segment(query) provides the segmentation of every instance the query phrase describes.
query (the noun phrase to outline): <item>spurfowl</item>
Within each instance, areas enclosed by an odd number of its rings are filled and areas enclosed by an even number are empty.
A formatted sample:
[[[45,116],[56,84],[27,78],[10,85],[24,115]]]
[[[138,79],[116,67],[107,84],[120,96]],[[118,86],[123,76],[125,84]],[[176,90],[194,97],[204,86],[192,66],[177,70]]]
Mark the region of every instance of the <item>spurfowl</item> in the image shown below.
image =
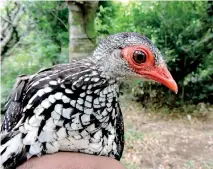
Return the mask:
[[[20,76],[13,90],[5,107],[5,115],[1,130],[1,164],[3,168],[14,168],[33,156],[40,156],[49,153],[54,153],[60,151],[71,151],[111,157],[120,160],[124,145],[124,134],[123,119],[118,100],[119,93],[119,84],[127,78],[135,77],[149,79],[159,82],[163,84],[175,92],[177,92],[177,86],[168,70],[160,52],[148,38],[136,33],[121,33],[110,36],[101,42],[90,57],[80,60],[74,60],[69,64],[58,65],[41,71],[36,74],[29,76]]]

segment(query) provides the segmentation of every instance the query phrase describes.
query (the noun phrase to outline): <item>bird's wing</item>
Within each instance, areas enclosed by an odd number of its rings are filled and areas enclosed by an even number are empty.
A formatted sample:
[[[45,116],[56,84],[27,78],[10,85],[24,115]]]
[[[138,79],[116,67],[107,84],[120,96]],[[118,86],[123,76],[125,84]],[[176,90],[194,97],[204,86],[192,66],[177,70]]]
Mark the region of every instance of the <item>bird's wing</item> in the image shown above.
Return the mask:
[[[15,127],[16,124],[22,116],[22,102],[24,91],[25,93],[26,86],[30,78],[30,76],[24,75],[20,76],[19,76],[9,97],[4,107],[3,112],[5,116],[1,127],[1,131],[3,132],[7,132],[11,131],[12,128]]]
[[[36,74],[31,76],[24,76],[19,79],[13,90],[5,107],[5,115],[2,126],[2,131],[10,132],[17,124],[20,124],[28,118],[28,119],[34,115],[35,109],[41,107],[42,101],[44,101],[44,113],[50,115],[52,110],[49,110],[53,107],[50,102],[45,103],[44,99],[48,100],[49,96],[53,96],[58,93],[63,93],[67,89],[74,91],[75,89],[76,96],[77,98],[79,93],[79,87],[83,84],[78,84],[82,82],[78,79],[86,74],[90,74],[93,70],[91,68],[91,64],[84,64],[84,62],[74,61],[70,64],[56,65],[54,67],[42,70]],[[59,103],[63,100],[57,100]],[[49,115],[45,115],[46,119]],[[51,106],[46,108],[45,106]],[[72,97],[75,97],[73,94]]]
[[[118,146],[117,149],[118,154],[115,155],[116,159],[120,160],[120,159],[122,156],[124,145],[124,130],[123,117],[121,109],[119,103],[117,103],[116,110],[118,114],[117,117],[117,124],[116,128],[117,134],[116,141]]]

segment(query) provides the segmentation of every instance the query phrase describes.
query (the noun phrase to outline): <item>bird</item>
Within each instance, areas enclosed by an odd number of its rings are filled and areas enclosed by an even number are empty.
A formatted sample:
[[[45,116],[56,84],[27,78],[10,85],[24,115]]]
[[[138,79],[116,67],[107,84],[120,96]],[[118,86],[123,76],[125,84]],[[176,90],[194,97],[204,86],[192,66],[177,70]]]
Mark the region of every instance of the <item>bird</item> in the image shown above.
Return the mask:
[[[62,64],[56,65],[50,68],[44,69],[33,75],[25,75],[19,76],[4,108],[5,116],[1,128],[1,144],[0,148],[1,156],[1,167],[5,169],[15,168],[32,157],[55,153],[61,151],[66,151],[83,153],[101,156],[107,156],[120,161],[124,147],[124,125],[123,118],[119,103],[119,88],[120,84],[128,79],[135,78],[139,78],[151,80],[161,83],[176,93],[178,90],[177,84],[168,69],[165,61],[159,49],[146,37],[138,33],[130,32],[123,32],[111,35],[100,41],[93,53],[86,58],[73,60],[68,64]]]

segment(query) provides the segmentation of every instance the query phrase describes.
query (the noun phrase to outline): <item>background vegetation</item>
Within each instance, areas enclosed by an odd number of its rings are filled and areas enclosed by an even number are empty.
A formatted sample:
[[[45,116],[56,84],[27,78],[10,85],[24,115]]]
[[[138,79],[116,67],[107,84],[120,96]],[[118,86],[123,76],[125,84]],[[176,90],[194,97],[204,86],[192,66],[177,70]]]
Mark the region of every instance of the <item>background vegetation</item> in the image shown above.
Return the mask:
[[[155,104],[154,108],[165,107],[170,110],[179,109],[185,111],[187,105],[190,105],[188,111],[194,111],[194,106],[200,103],[213,104],[213,52],[212,48],[213,44],[213,2],[209,1],[195,2],[151,2],[131,1],[123,3],[111,1],[99,2],[99,6],[97,11],[95,20],[96,42],[103,37],[115,33],[125,31],[138,32],[150,38],[163,53],[167,61],[168,66],[174,78],[177,82],[179,86],[179,92],[176,96],[161,85],[150,82],[144,82],[137,80],[124,85],[123,89],[134,94],[134,99],[147,106]],[[67,3],[63,2],[25,2],[21,2],[24,7],[24,12],[16,27],[17,31],[21,37],[16,45],[2,55],[1,72],[1,106],[4,103],[14,83],[17,76],[23,74],[31,74],[36,72],[40,69],[56,64],[69,62],[69,33],[68,12]],[[11,2],[0,9],[3,17],[7,12],[15,7]]]

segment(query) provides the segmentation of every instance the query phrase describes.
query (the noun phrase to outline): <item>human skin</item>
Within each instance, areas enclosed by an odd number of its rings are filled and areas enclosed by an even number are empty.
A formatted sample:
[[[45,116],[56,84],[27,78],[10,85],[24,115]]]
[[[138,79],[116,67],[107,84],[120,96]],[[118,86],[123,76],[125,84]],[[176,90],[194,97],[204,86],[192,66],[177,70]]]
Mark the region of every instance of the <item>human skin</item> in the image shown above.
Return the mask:
[[[77,153],[63,152],[59,152],[54,154],[41,156],[42,157],[35,157],[27,161],[23,164],[16,169],[125,169],[125,167],[118,161],[114,159],[109,157],[99,156]]]

